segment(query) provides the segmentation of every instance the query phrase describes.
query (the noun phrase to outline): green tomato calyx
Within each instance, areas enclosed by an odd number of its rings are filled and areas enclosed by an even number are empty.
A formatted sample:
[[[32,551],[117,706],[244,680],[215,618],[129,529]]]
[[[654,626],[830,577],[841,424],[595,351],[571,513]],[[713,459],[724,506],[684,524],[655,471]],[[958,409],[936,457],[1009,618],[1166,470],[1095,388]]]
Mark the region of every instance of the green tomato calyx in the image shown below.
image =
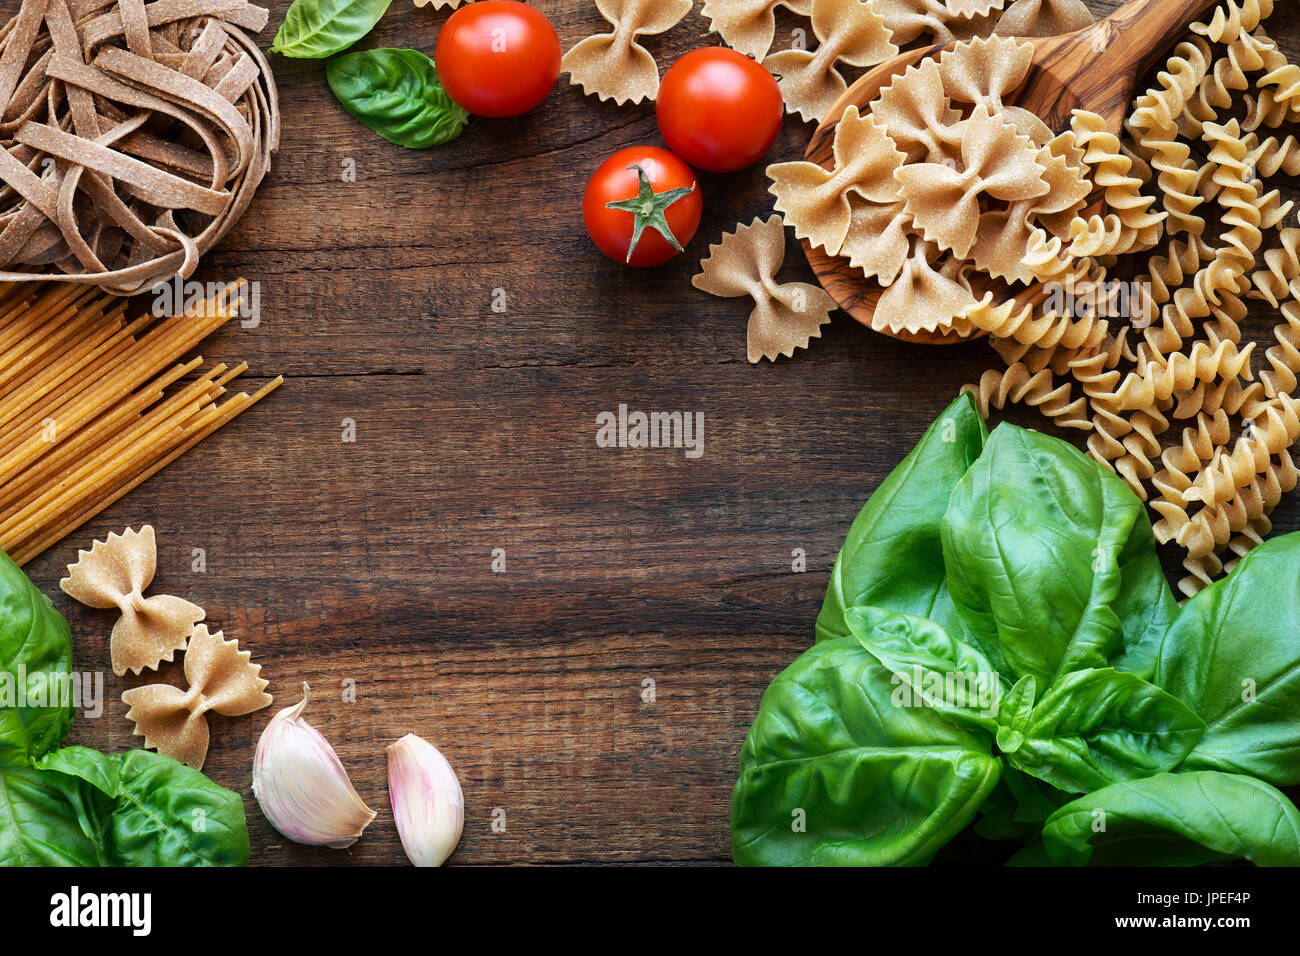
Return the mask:
[[[633,232],[625,262],[629,263],[645,229],[652,228],[660,234],[679,252],[684,251],[665,218],[666,210],[683,197],[693,192],[697,186],[681,187],[656,193],[646,172],[638,163],[626,168],[638,172],[639,184],[637,196],[626,200],[608,202],[606,208],[630,212],[634,218]]]

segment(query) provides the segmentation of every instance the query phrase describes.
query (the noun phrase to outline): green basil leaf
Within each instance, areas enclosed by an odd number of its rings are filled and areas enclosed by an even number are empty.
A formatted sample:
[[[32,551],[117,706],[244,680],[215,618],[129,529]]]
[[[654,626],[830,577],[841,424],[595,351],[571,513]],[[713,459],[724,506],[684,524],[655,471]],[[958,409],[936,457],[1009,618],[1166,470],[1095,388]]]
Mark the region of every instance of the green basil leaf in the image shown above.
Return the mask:
[[[93,833],[100,841],[105,866],[242,866],[248,862],[249,840],[242,798],[174,759],[140,749],[107,756],[85,748],[67,747],[42,760],[40,765],[52,778],[61,775],[81,786],[82,799],[91,810],[87,813]]]
[[[96,866],[102,863],[98,847],[85,832],[77,809],[50,776],[30,767],[5,767],[0,770],[0,866]]]
[[[70,631],[65,619],[4,552],[0,550],[0,766],[23,766],[60,744],[72,723],[71,677],[72,657]]]
[[[851,608],[845,619],[858,642],[892,674],[891,683],[903,686],[908,706],[929,707],[957,723],[980,728],[994,735],[997,731],[1001,688],[997,671],[977,649],[950,635],[939,625],[929,620],[878,608]]]
[[[1184,763],[1187,769],[1210,769],[1251,774],[1279,787],[1300,784],[1300,612],[1300,534],[1294,533],[1270,540],[1248,554],[1227,578],[1215,583],[1188,600],[1160,646],[1157,682],[1193,707],[1206,721],[1208,729]]]
[[[1262,865],[1300,866],[1300,813],[1286,796],[1267,784],[1246,776],[1207,771],[1184,773],[1168,773],[1112,785],[1072,801],[1049,817],[1042,835],[1048,855],[1056,865],[1195,865],[1241,858]]]
[[[447,95],[438,78],[434,64],[426,55],[415,50],[381,48],[346,54],[331,61],[326,70],[327,80],[337,99],[354,118],[389,141],[406,148],[421,149],[444,144],[459,136],[468,118],[468,113]]]
[[[291,58],[324,58],[347,48],[370,32],[387,11],[392,0],[293,0],[273,41],[271,50]]]
[[[953,633],[959,633],[958,622],[946,585],[939,526],[954,486],[981,453],[988,431],[969,394],[962,394],[934,421],[905,460],[883,481],[855,519],[834,565],[823,606],[816,622],[817,641],[850,636],[844,615],[849,607],[870,605],[934,620]]]
[[[989,754],[987,736],[956,728],[928,709],[895,707],[891,675],[852,638],[817,643],[774,680],[766,692],[741,753],[740,774],[733,796],[731,821],[734,859],[740,864],[783,865],[826,864],[857,865],[922,864],[971,820],[999,777],[1000,762]]]
[[[1143,505],[1122,480],[1063,441],[1005,423],[993,431],[981,456],[955,487],[941,526],[949,590],[965,625],[966,635],[1011,681],[1030,674],[1042,689],[1068,671],[1125,663],[1125,669],[1150,676],[1153,635],[1176,611],[1155,552],[1151,526]]]
[[[1034,706],[1014,748],[1006,746],[1000,734],[998,740],[1010,764],[1063,790],[1086,793],[1112,783],[1147,776],[1178,767],[1204,732],[1206,724],[1179,699],[1134,674],[1105,668],[1070,672],[1057,680]]]
[[[1013,752],[1023,744],[1037,693],[1037,683],[1033,675],[1024,675],[1003,696],[998,716],[998,728],[996,732],[996,742],[999,749],[1005,753]]]

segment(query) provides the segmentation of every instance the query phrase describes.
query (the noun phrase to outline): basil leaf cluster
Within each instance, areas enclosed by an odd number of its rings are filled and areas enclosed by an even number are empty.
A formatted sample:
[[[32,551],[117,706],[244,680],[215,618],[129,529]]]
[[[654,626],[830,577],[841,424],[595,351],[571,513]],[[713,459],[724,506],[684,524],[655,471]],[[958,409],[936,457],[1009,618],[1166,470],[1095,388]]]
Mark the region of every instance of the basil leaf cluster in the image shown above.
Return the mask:
[[[927,863],[950,838],[968,826],[989,839],[1019,838],[1026,846],[1010,863],[1188,865],[1243,858],[1262,865],[1300,864],[1300,812],[1277,787],[1300,784],[1300,533],[1273,539],[1247,555],[1233,572],[1179,608],[1160,567],[1147,510],[1122,480],[1063,441],[1005,423],[989,434],[969,395],[951,404],[861,510],[835,564],[815,629],[816,643],[771,683],[742,749],[731,814],[734,859],[741,864],[915,865]]]
[[[174,759],[140,749],[110,756],[80,746],[58,747],[72,724],[73,708],[67,691],[72,665],[70,630],[65,619],[4,552],[0,550],[0,686],[6,689],[0,696],[0,866],[137,866],[244,865],[249,857],[249,839],[242,798]]]

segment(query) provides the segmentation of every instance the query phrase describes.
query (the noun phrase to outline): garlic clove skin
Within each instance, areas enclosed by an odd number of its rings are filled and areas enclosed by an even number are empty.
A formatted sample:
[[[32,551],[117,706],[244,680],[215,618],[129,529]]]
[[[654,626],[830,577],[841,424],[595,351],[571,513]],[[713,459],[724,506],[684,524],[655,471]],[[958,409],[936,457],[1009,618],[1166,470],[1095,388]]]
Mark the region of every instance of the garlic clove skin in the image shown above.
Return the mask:
[[[462,834],[464,818],[464,796],[458,779],[450,764],[438,749],[417,735],[408,734],[387,748],[390,799],[401,842],[410,861],[417,867],[439,867],[454,851]]]
[[[359,797],[336,753],[326,739],[301,716],[309,700],[309,687],[304,681],[302,701],[278,712],[267,725],[258,742],[253,769],[253,792],[263,813],[276,830],[292,841],[307,845],[344,848],[354,844],[376,815]]]

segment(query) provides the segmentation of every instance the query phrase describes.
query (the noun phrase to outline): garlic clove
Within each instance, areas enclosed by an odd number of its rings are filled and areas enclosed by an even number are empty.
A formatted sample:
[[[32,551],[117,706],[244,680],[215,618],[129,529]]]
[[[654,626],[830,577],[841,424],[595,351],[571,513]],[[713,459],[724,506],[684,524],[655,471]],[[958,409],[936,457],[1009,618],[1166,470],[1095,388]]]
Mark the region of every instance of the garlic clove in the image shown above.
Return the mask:
[[[308,845],[344,848],[353,845],[376,815],[359,797],[336,753],[326,739],[301,716],[309,700],[309,687],[304,681],[302,701],[278,712],[267,725],[258,742],[253,769],[253,792],[264,815],[279,832],[290,840]]]
[[[410,861],[417,867],[439,867],[454,851],[462,834],[464,818],[464,796],[458,779],[450,764],[438,749],[417,735],[408,734],[387,748],[390,799],[401,842]]]

